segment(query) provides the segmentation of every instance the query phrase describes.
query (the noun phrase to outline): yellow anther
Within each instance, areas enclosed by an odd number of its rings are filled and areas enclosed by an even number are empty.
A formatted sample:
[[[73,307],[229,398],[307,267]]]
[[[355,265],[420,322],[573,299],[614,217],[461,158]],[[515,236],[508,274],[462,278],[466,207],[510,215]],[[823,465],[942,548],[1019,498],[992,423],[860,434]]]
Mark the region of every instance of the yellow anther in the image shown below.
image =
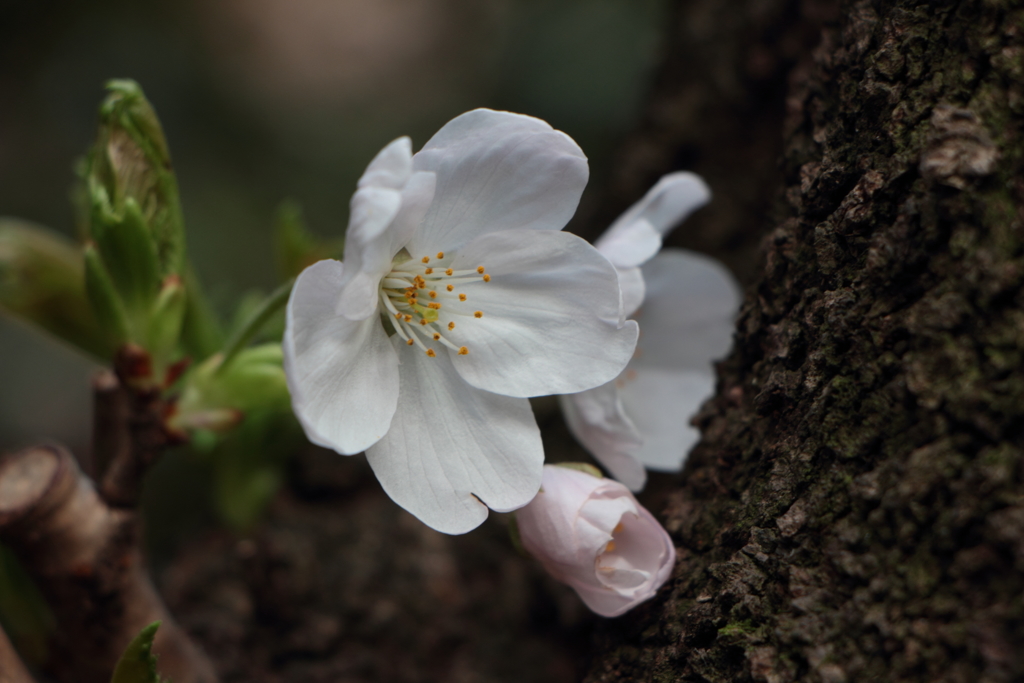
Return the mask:
[[[428,263],[430,259],[429,256],[423,256],[421,260],[424,264]]]
[[[462,301],[466,301],[466,294],[462,293],[460,293],[459,296],[459,300]]]
[[[441,337],[442,336],[438,333],[434,333],[433,336],[434,341],[439,341]]]
[[[422,326],[426,326],[428,323],[429,322],[425,319],[423,319],[421,318],[419,322],[420,325]]]
[[[483,312],[481,311],[477,311],[474,313],[474,317],[478,318],[482,318],[483,314]]]
[[[427,349],[426,354],[427,356],[432,358],[437,356],[433,349]]]
[[[454,288],[454,286],[450,284],[449,283],[446,287],[447,291],[451,292]]]
[[[482,266],[478,266],[476,270],[478,274],[483,274],[485,270],[486,269]]]
[[[447,270],[446,268],[445,274],[448,276],[452,276],[454,271],[453,270],[452,268],[448,268]]]
[[[433,273],[433,268],[429,267],[425,269],[425,274],[429,275]]]
[[[442,304],[434,302],[430,302],[429,304],[428,302],[428,308],[436,310],[438,310],[442,308]]]
[[[614,541],[609,541],[605,549],[605,552],[612,552],[616,549],[616,545]]]
[[[404,317],[404,321],[407,322],[411,322],[412,318],[412,316],[408,314],[405,314]]]
[[[448,327],[449,332],[455,328],[455,322],[449,322]]]
[[[624,526],[620,521],[613,530],[613,534],[615,534],[619,533],[623,530]]]
[[[401,320],[403,316],[401,313],[395,313],[395,315],[396,319]]]
[[[436,256],[437,259],[443,259],[444,257],[444,252],[438,252]]]
[[[406,341],[407,345],[411,346],[414,344],[414,340],[410,338]]]
[[[437,292],[432,290],[428,292],[428,293],[431,298],[436,298],[437,294]]]
[[[463,346],[459,348],[458,355],[467,355],[469,351],[467,347]]]
[[[490,282],[491,278],[492,277],[488,274],[484,274],[483,277],[483,281],[486,282]]]

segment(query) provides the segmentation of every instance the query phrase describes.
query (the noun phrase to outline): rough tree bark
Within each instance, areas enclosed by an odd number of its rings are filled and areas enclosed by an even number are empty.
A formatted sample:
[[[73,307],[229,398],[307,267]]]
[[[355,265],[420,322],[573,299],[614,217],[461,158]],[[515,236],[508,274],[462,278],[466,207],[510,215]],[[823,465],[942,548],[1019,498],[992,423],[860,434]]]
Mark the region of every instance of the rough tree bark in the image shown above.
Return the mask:
[[[1024,186],[1021,127],[1024,104],[1024,9],[1012,1],[847,2],[808,63],[793,69],[784,134],[782,213],[767,226],[764,270],[748,290],[732,355],[721,366],[718,394],[698,418],[705,434],[669,500],[666,522],[679,547],[680,560],[671,584],[655,602],[600,628],[598,650],[586,681],[699,681],[888,680],[1009,681],[1024,678],[1024,435]]]

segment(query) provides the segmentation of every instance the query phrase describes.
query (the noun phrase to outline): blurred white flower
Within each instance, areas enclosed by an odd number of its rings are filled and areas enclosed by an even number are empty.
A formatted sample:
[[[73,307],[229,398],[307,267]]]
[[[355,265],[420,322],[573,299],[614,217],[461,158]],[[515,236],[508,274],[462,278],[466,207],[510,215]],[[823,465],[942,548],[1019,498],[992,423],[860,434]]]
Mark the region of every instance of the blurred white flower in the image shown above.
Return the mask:
[[[540,486],[544,450],[527,397],[578,391],[603,384],[618,375],[631,356],[638,336],[635,322],[622,322],[616,271],[597,250],[578,237],[560,231],[575,210],[588,175],[586,158],[572,139],[536,118],[481,109],[464,114],[447,123],[414,157],[407,137],[391,142],[368,166],[353,197],[343,262],[328,260],[314,264],[299,276],[289,302],[284,343],[285,365],[294,408],[310,440],[346,455],[364,451],[387,495],[428,525],[445,533],[463,533],[479,525],[491,509],[508,512],[529,502]]]
[[[550,465],[544,467],[542,490],[531,503],[515,513],[522,546],[540,562],[554,578],[571,586],[591,610],[604,617],[619,616],[654,595],[670,576],[676,558],[674,546],[667,532],[648,511],[639,504],[626,487],[615,481],[598,477],[576,469]]]
[[[714,392],[715,379],[712,363],[726,355],[730,347],[735,316],[741,299],[739,287],[727,269],[712,258],[680,249],[660,249],[663,235],[710,199],[710,192],[701,177],[685,171],[664,176],[641,200],[623,214],[595,244],[618,270],[623,300],[623,316],[633,315],[643,331],[634,357],[618,379],[593,389],[560,398],[570,431],[614,477],[636,492],[646,483],[646,468],[663,471],[678,471],[700,434],[688,421]]]

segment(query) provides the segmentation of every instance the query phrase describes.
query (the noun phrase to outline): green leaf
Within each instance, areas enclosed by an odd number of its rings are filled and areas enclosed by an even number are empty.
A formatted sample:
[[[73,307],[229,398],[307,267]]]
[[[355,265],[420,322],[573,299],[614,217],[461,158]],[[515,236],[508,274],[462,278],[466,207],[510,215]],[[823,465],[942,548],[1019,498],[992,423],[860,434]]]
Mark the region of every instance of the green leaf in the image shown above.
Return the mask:
[[[166,279],[157,297],[149,316],[145,347],[151,354],[157,368],[161,371],[169,365],[178,347],[186,306],[186,289],[180,278],[173,274]]]
[[[101,255],[95,245],[87,244],[83,252],[85,267],[85,287],[91,307],[96,319],[107,333],[115,348],[129,338],[129,325],[123,303],[114,285]]]
[[[0,217],[0,309],[44,330],[100,359],[110,359],[114,349],[110,336],[93,314],[85,287],[84,261],[80,248],[62,235],[30,222],[14,218]]]
[[[171,421],[172,426],[182,429],[225,429],[235,426],[242,416],[261,411],[290,414],[290,397],[283,368],[283,354],[280,344],[270,343],[241,350],[230,365],[221,370],[223,357],[218,353],[189,372],[185,379],[176,412]],[[226,419],[226,410],[239,414],[234,420]]]
[[[185,269],[184,280],[186,291],[186,305],[181,335],[182,350],[193,359],[205,360],[224,347],[224,332],[204,293],[196,276],[190,267]]]
[[[279,311],[284,308],[288,301],[294,284],[294,280],[289,280],[272,293],[258,305],[238,327],[225,345],[223,357],[217,372],[222,373],[232,364],[235,358],[249,343],[266,323]]]
[[[152,651],[153,641],[161,622],[157,621],[144,628],[128,645],[117,664],[110,683],[160,683],[160,678],[157,671],[157,660]]]

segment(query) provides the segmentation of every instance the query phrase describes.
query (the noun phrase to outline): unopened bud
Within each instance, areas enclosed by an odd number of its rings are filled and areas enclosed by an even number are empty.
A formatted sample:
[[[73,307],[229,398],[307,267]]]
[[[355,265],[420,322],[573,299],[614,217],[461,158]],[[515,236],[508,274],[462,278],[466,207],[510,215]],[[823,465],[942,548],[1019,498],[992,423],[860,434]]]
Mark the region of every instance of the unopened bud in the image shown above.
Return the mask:
[[[676,559],[675,548],[668,534],[651,514],[639,504],[627,488],[618,482],[593,475],[591,466],[544,466],[541,492],[528,505],[516,511],[519,538],[526,551],[538,560],[553,577],[571,586],[590,609],[602,616],[611,617],[620,615],[653,596],[669,577]]]
[[[114,80],[107,84],[108,95],[99,109],[99,127],[96,142],[88,157],[83,171],[91,204],[89,229],[91,236],[99,241],[98,231],[123,221],[130,201],[135,203],[138,217],[152,242],[158,265],[159,279],[182,271],[184,260],[184,235],[178,189],[165,137],[155,112],[136,82],[128,80]],[[112,271],[120,266],[110,263]]]

